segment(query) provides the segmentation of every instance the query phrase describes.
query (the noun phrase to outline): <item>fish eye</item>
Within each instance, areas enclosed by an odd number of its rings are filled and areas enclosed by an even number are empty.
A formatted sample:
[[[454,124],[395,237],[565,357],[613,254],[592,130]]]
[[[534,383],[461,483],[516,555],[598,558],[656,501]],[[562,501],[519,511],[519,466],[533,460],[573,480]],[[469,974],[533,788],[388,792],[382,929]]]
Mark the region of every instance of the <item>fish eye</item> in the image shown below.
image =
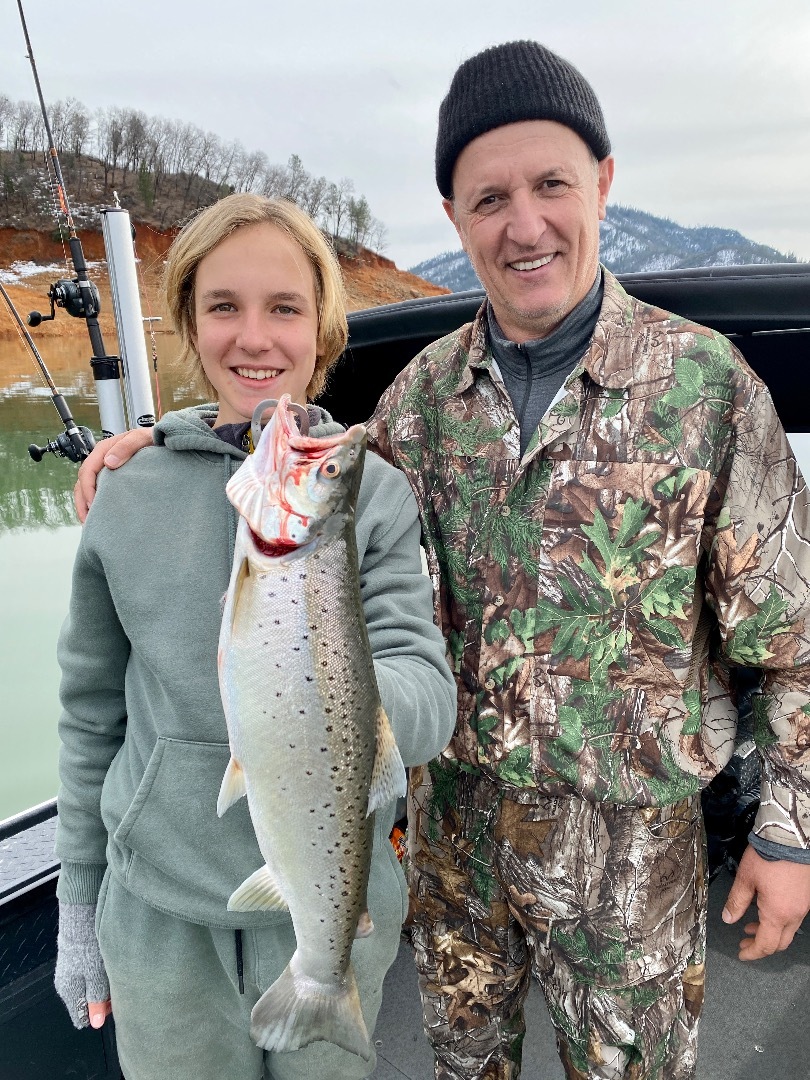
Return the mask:
[[[323,475],[331,479],[333,479],[340,475],[341,469],[340,464],[334,460],[328,461],[322,466],[321,471]]]

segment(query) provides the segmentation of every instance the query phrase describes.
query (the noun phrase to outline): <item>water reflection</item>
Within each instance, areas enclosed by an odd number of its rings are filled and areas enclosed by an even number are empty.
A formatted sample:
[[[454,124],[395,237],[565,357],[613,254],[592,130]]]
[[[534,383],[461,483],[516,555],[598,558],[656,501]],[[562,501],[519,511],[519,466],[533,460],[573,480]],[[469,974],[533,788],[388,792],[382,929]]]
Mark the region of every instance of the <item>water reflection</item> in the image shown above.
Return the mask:
[[[61,432],[63,427],[33,360],[16,337],[0,337],[0,531],[19,529],[51,529],[75,524],[71,492],[75,481],[76,465],[47,453],[37,464],[28,455],[28,445],[33,442],[41,446]],[[66,339],[52,339],[40,350],[56,384],[65,397],[76,421],[98,433],[99,423],[94,382],[89,365],[90,348],[80,336]],[[163,409],[176,408],[196,400],[190,389],[173,369],[174,336],[162,334],[157,337],[159,379]]]

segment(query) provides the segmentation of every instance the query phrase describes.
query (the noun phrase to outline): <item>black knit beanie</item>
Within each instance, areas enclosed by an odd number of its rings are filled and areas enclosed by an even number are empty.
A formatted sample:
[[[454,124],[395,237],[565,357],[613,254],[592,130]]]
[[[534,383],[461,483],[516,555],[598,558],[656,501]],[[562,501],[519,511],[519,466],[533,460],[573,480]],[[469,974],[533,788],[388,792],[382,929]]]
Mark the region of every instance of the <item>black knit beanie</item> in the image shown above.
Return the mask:
[[[444,198],[452,198],[452,174],[456,162],[463,149],[476,137],[502,125],[529,120],[551,120],[565,125],[579,134],[600,161],[610,154],[610,145],[601,108],[592,88],[574,66],[539,43],[530,41],[516,41],[488,48],[464,62],[456,71],[449,90],[440,107],[435,164],[437,185]]]

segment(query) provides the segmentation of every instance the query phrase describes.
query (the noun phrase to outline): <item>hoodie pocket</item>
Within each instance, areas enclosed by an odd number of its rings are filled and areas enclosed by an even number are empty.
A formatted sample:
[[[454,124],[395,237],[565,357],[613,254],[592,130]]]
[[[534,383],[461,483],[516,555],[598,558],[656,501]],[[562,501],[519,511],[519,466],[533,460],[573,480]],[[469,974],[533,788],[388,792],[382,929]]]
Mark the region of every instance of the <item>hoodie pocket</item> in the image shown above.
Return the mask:
[[[203,895],[224,908],[231,893],[244,879],[264,862],[258,846],[245,799],[239,800],[221,819],[217,817],[216,806],[219,789],[230,755],[229,744],[186,741],[160,737],[156,744],[134,798],[113,835],[115,844],[130,850],[126,880],[148,876],[148,868],[140,864],[144,861],[191,895]]]

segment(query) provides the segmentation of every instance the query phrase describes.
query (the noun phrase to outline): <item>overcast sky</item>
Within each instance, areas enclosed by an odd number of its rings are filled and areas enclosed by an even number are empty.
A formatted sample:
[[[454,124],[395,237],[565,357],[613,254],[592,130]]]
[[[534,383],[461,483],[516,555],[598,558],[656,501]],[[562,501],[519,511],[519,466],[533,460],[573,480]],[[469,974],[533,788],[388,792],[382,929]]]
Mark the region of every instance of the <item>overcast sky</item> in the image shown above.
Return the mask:
[[[195,124],[283,163],[296,152],[309,172],[335,180],[349,176],[387,228],[387,253],[402,269],[459,244],[442,210],[432,174],[437,109],[458,63],[488,45],[520,38],[536,38],[580,67],[600,97],[617,161],[611,199],[689,226],[710,225],[736,229],[751,239],[810,261],[810,3],[806,0],[560,0],[465,0],[413,0],[395,5],[367,0],[286,0],[142,0],[70,7],[47,0],[26,0],[24,8],[46,102],[72,95],[89,108],[120,105]],[[15,0],[0,0],[0,92],[16,100],[36,97]]]

